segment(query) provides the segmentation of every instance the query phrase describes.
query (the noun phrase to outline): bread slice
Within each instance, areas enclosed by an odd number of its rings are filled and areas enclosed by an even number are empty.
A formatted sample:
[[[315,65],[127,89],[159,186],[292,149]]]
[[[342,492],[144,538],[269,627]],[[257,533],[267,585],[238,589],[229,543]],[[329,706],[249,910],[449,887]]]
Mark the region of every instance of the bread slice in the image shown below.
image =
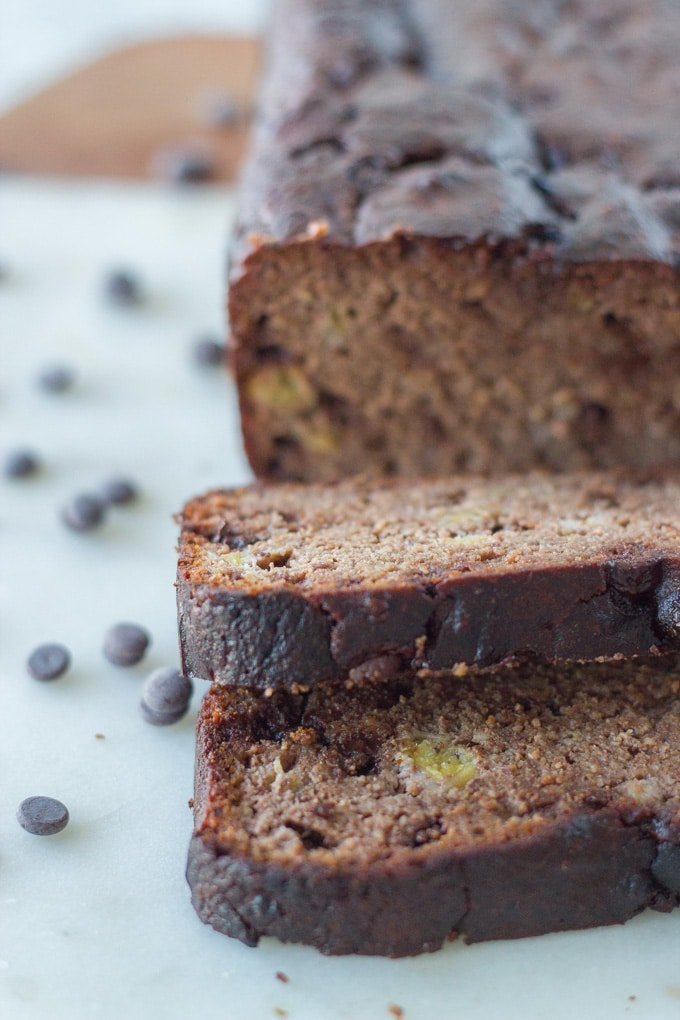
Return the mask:
[[[459,681],[402,676],[388,684],[368,684],[349,692],[341,686],[330,697],[318,686],[305,695],[279,690],[270,695],[214,685],[204,700],[198,724],[194,834],[189,853],[188,878],[198,916],[218,930],[254,946],[262,935],[310,944],[329,954],[359,953],[398,956],[433,950],[455,934],[474,942],[623,922],[647,906],[666,911],[680,902],[680,656],[651,666],[622,661],[554,669],[524,665]]]
[[[462,663],[486,666],[527,651],[550,660],[637,654],[677,645],[680,634],[680,475],[647,480],[609,473],[583,473],[556,477],[539,474],[490,480],[458,477],[414,483],[353,480],[334,485],[268,485],[210,493],[187,504],[182,517],[178,579],[179,626],[185,673],[212,681],[268,687],[345,679],[385,678],[404,669],[447,671]]]

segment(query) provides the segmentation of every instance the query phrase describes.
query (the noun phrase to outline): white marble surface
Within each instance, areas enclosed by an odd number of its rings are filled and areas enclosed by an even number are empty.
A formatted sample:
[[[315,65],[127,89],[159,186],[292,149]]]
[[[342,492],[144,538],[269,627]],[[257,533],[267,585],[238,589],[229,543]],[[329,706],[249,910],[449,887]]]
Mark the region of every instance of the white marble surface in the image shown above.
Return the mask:
[[[265,941],[255,951],[204,928],[193,915],[182,873],[190,820],[194,713],[175,727],[158,730],[143,723],[136,708],[145,669],[177,661],[173,593],[175,527],[170,517],[186,497],[214,484],[239,482],[248,476],[239,445],[232,393],[222,375],[200,373],[187,363],[188,344],[197,331],[221,325],[223,243],[232,206],[230,195],[216,190],[178,195],[155,188],[48,184],[3,180],[0,184],[0,258],[12,267],[12,277],[0,285],[0,455],[14,445],[31,445],[45,457],[45,471],[33,481],[0,484],[0,1019],[5,1020],[175,1020],[268,1020],[284,1009],[291,1020],[390,1020],[389,1002],[402,1006],[406,1020],[552,1020],[679,1017],[680,1013],[680,917],[648,913],[624,927],[472,947],[453,944],[438,954],[403,961],[323,958],[312,950]],[[62,529],[55,510],[66,493],[93,486],[114,471],[130,472],[145,488],[140,507],[118,510],[100,533],[76,536]],[[116,670],[101,658],[102,631],[119,618],[140,621],[154,633],[153,648],[143,668]],[[111,312],[98,299],[100,275],[113,264],[130,264],[144,276],[152,298],[139,313]],[[39,792],[64,799],[73,821],[61,836],[39,839],[21,831],[13,816],[20,799]],[[74,652],[72,673],[50,685],[29,680],[23,663],[32,646],[47,639],[63,640]],[[76,364],[81,378],[74,393],[49,398],[35,391],[35,369],[55,358]],[[290,975],[286,986],[274,978],[277,969]]]

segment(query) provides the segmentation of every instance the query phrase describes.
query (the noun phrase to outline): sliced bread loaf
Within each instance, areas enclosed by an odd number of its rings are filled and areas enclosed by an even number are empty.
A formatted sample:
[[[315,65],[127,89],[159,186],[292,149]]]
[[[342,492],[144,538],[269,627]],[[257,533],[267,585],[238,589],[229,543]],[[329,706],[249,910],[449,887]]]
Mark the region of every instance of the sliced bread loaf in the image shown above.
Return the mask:
[[[204,700],[198,724],[194,835],[189,854],[188,877],[198,915],[218,930],[254,946],[262,934],[313,945],[328,954],[359,953],[399,956],[437,949],[447,937],[459,935],[472,942],[623,922],[647,906],[667,911],[680,901],[680,658],[649,665],[622,661],[561,668],[521,666],[460,681],[402,676],[390,683],[334,690],[331,698],[320,686],[303,695],[281,690],[270,695],[214,685]]]
[[[245,445],[255,473],[271,480],[326,480],[357,473],[408,475],[549,468],[553,470],[680,464],[680,135],[677,106],[680,87],[680,4],[669,0],[280,0],[270,39],[260,111],[245,172],[232,263],[230,295],[231,353],[240,397]]]
[[[680,475],[647,479],[610,473],[581,473],[556,477],[539,474],[490,480],[458,477],[413,483],[353,480],[334,485],[266,485],[212,493],[188,503],[182,516],[178,578],[179,626],[185,673],[212,681],[267,687],[347,679],[351,682],[388,677],[405,668],[436,671],[453,669],[463,664],[490,665],[527,651],[550,660],[629,656],[676,645],[680,636]]]

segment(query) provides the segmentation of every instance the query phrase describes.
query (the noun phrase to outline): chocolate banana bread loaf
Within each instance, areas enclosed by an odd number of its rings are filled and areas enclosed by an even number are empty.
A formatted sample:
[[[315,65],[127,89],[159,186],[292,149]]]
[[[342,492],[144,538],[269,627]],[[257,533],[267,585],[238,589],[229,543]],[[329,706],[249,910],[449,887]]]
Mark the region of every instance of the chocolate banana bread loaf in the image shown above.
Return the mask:
[[[198,725],[194,834],[189,853],[188,877],[198,915],[218,930],[254,946],[262,934],[313,945],[328,954],[359,953],[399,956],[437,949],[446,938],[459,935],[472,942],[623,922],[647,906],[667,911],[680,901],[680,661],[650,667],[620,662],[553,670],[529,666],[459,682],[402,677],[390,684],[372,684],[350,692],[340,687],[331,698],[319,687],[304,695],[280,690],[270,696],[214,686],[205,698]]]
[[[230,298],[233,366],[238,383],[246,448],[256,473],[274,480],[325,480],[359,472],[411,474],[660,465],[680,462],[680,127],[676,106],[680,87],[680,5],[659,0],[545,0],[539,3],[490,0],[279,0],[252,157],[245,170],[241,219],[233,257]]]
[[[179,630],[185,674],[223,683],[270,687],[349,678],[350,682],[394,675],[402,669],[450,670],[465,663],[486,666],[525,652],[551,659],[590,659],[621,654],[626,656],[677,646],[680,635],[680,475],[645,481],[613,472],[485,479],[462,477],[417,482],[356,479],[325,485],[272,484],[210,493],[189,503],[183,511],[178,573]]]

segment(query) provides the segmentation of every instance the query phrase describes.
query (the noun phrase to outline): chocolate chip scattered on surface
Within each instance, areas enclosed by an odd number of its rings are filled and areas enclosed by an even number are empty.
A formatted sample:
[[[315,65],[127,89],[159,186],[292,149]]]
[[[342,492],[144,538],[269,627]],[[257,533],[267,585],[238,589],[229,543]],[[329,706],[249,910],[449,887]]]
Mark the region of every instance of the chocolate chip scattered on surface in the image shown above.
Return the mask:
[[[186,709],[178,710],[174,712],[158,712],[149,708],[143,700],[140,703],[140,710],[145,721],[152,725],[159,726],[164,726],[171,725],[179,721],[186,713]]]
[[[215,168],[213,159],[206,153],[189,147],[178,147],[161,150],[154,155],[151,168],[154,175],[163,180],[179,184],[197,184],[204,183],[214,176]]]
[[[111,627],[105,634],[102,650],[105,657],[112,664],[122,667],[132,667],[142,660],[150,644],[150,635],[144,628],[136,624],[127,622],[121,622]]]
[[[43,392],[51,394],[59,394],[65,392],[73,387],[76,377],[75,371],[69,365],[60,365],[56,364],[44,367],[37,375],[36,380],[39,387]]]
[[[72,497],[62,508],[60,517],[63,523],[72,530],[82,532],[92,530],[102,523],[105,513],[105,504],[96,494],[84,493]]]
[[[41,681],[50,681],[61,677],[67,670],[71,663],[71,656],[69,650],[64,646],[58,643],[46,643],[35,648],[27,660],[27,668],[30,675],[35,679]]]
[[[104,283],[104,291],[105,295],[111,303],[122,306],[138,305],[142,302],[144,295],[142,284],[136,274],[126,269],[117,269],[111,271],[106,277]]]
[[[3,464],[3,476],[9,479],[20,479],[29,477],[37,473],[40,465],[37,456],[29,450],[16,450],[10,452],[6,457]]]
[[[140,705],[142,713],[147,722],[156,725],[169,725],[181,719],[187,711],[193,691],[193,684],[174,667],[162,667],[152,672],[144,683]]]
[[[107,503],[113,505],[125,505],[134,501],[138,498],[139,492],[137,485],[129,479],[116,477],[108,480],[102,486],[101,493],[103,500]]]
[[[24,799],[17,810],[17,820],[24,830],[33,835],[47,836],[57,834],[65,828],[69,820],[69,812],[65,805],[60,801],[50,797],[40,796],[35,796]]]
[[[210,336],[201,336],[195,342],[192,351],[192,359],[196,365],[209,368],[219,366],[224,362],[226,349],[224,344],[219,340]]]

